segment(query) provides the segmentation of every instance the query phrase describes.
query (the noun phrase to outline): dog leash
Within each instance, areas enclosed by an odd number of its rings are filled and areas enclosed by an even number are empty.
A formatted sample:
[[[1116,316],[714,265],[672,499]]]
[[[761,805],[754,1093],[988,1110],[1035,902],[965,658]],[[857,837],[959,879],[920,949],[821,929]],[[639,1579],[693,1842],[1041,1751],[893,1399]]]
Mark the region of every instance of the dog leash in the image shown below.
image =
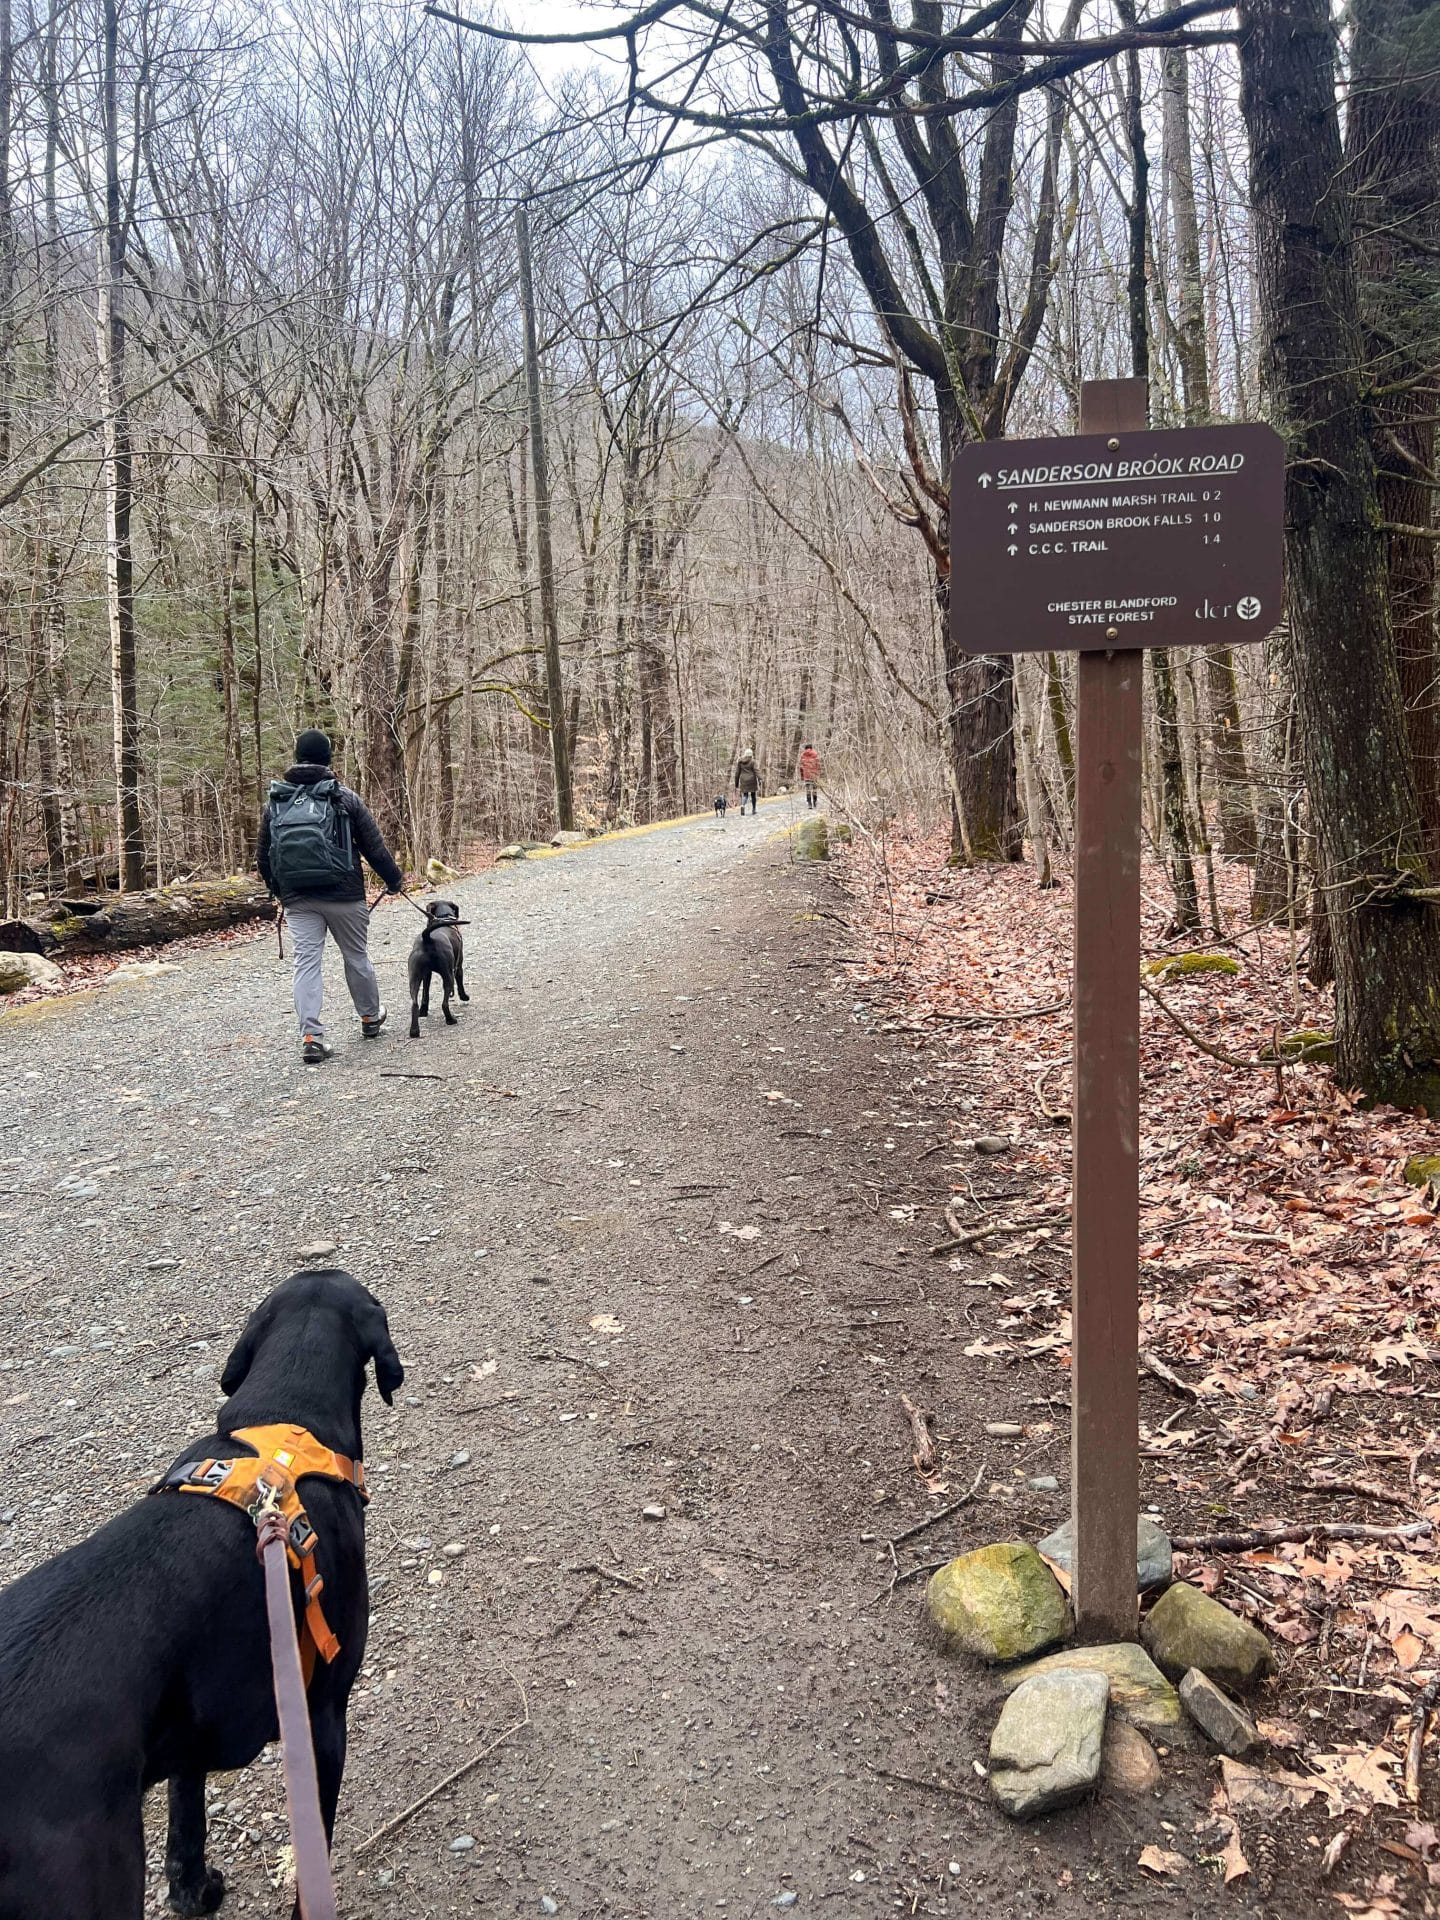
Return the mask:
[[[400,888],[397,896],[403,899],[423,918],[428,919],[428,914],[413,898],[406,889]],[[382,888],[375,901],[371,902],[367,908],[367,913],[372,914],[381,902],[391,891],[387,888]]]
[[[269,1488],[267,1501],[256,1514],[257,1554],[264,1571],[274,1690],[282,1749],[291,1842],[295,1858],[298,1907],[303,1920],[337,1920],[337,1909],[319,1795],[314,1750],[294,1617],[286,1546],[287,1524]]]
[[[275,921],[277,936],[277,947],[280,960],[284,960],[283,941],[283,930],[285,923],[285,913],[283,904],[277,901]]]

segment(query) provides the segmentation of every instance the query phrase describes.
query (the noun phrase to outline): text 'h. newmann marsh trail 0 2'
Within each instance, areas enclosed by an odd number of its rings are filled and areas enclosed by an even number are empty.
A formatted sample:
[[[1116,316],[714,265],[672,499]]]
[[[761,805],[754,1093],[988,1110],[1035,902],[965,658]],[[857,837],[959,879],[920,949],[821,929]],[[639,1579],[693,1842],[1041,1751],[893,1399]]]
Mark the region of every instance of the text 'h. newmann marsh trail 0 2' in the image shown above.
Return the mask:
[[[957,455],[952,483],[952,615],[957,643],[968,653],[991,653],[1232,643],[1260,639],[1281,616],[1284,447],[1279,435],[1263,424],[1131,433],[1119,447],[1110,435],[975,444]]]
[[[951,473],[951,611],[954,637],[968,653],[1077,650],[1072,1233],[1072,1597],[1078,1636],[1091,1642],[1133,1639],[1138,1617],[1134,1545],[1139,1479],[1138,1399],[1139,1029],[1142,673],[1144,648],[1260,639],[1282,616],[1285,453],[1279,435],[1261,425],[1148,432],[1146,381],[1124,378],[1082,384],[1080,437],[970,445],[958,454]]]

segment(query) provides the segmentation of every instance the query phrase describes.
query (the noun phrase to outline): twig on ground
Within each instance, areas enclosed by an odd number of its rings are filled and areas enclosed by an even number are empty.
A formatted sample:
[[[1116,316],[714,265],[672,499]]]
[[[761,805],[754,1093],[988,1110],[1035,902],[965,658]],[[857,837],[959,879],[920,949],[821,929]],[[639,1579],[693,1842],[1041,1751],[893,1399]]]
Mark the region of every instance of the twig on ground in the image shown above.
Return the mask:
[[[908,1395],[901,1393],[899,1397],[900,1406],[909,1423],[912,1437],[912,1463],[916,1471],[922,1474],[934,1473],[939,1463],[939,1456],[928,1423],[929,1417],[918,1408]]]
[[[1056,1216],[1054,1212],[1039,1216],[1030,1216],[1007,1222],[996,1222],[980,1228],[954,1234],[951,1238],[931,1246],[928,1251],[932,1257],[963,1249],[993,1237],[1009,1237],[1055,1224]],[[947,1209],[947,1223],[951,1219]]]
[[[932,1781],[875,1765],[866,1761],[867,1771],[878,1777],[948,1797],[965,1799],[973,1797],[965,1788],[953,1786],[940,1782]]]
[[[1440,1675],[1436,1675],[1424,1686],[1417,1697],[1412,1710],[1412,1720],[1404,1767],[1404,1786],[1407,1799],[1413,1804],[1419,1803],[1424,1743],[1430,1716],[1440,1696]]]
[[[1221,1063],[1234,1068],[1253,1070],[1271,1064],[1255,1058],[1244,1058],[1231,1053],[1207,1041],[1174,1010],[1162,995],[1142,977],[1140,981],[1141,988],[1162,1010],[1187,1039],[1201,1051]]]
[[[889,1544],[892,1548],[928,1530],[973,1501],[986,1471],[986,1463],[982,1464],[969,1490],[933,1514],[913,1524],[892,1537]]]
[[[1044,1097],[1044,1086],[1047,1079],[1064,1062],[1052,1062],[1040,1070],[1035,1082],[1034,1091],[1036,1102],[1043,1117],[1053,1125],[1071,1126],[1072,1116],[1067,1110],[1050,1108]]]
[[[412,1080],[424,1080],[443,1081],[446,1076],[431,1072],[380,1069],[379,1077],[386,1078],[402,1078]]]
[[[1200,1397],[1197,1389],[1182,1379],[1150,1349],[1142,1348],[1139,1355],[1141,1366],[1174,1391],[1189,1399],[1194,1400]]]
[[[571,1627],[585,1608],[595,1600],[603,1589],[603,1581],[597,1576],[573,1607],[568,1615],[551,1630],[551,1637],[558,1637]]]
[[[1007,1021],[1038,1017],[1062,1011],[1070,1006],[1069,995],[1056,1002],[1043,1005],[991,1012],[956,1012],[937,1010],[936,1018],[966,1026],[1001,1024]]]
[[[1290,1543],[1301,1544],[1318,1534],[1337,1541],[1413,1542],[1428,1537],[1434,1530],[1434,1523],[1428,1519],[1393,1527],[1341,1522],[1313,1522],[1258,1529],[1242,1533],[1222,1533],[1194,1536],[1173,1536],[1171,1545],[1178,1552],[1242,1552],[1270,1545]]]
[[[645,1591],[645,1582],[618,1570],[596,1563],[584,1563],[568,1567],[567,1572],[578,1574],[589,1574],[598,1576],[634,1590]]]
[[[1301,1490],[1308,1492],[1348,1494],[1413,1513],[1415,1502],[1406,1496],[1372,1484],[1338,1478],[1312,1478],[1300,1483]]]
[[[353,1850],[355,1857],[363,1854],[391,1835],[441,1794],[473,1771],[501,1746],[530,1724],[531,1716],[524,1688],[512,1673],[511,1677],[519,1693],[522,1706],[522,1718],[504,1731],[478,1753],[454,1769],[399,1813],[359,1843]]]

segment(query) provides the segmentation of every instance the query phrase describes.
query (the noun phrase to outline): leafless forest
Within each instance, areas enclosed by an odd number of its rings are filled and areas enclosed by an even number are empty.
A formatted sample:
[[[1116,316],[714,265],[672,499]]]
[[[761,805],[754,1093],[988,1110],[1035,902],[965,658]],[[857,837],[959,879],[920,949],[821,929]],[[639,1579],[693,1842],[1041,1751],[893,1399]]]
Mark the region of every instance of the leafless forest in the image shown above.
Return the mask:
[[[566,824],[648,819],[707,805],[749,744],[772,791],[813,738],[833,793],[865,825],[898,811],[950,817],[957,860],[1033,859],[1041,882],[1069,847],[1073,659],[964,657],[948,642],[947,463],[968,438],[1074,431],[1081,379],[1143,373],[1154,425],[1269,418],[1289,436],[1289,622],[1257,647],[1150,655],[1146,828],[1173,881],[1176,926],[1220,932],[1216,863],[1250,863],[1253,913],[1291,918],[1318,977],[1335,974],[1342,1073],[1395,1097],[1424,1097],[1440,1048],[1440,927],[1432,898],[1440,797],[1434,674],[1440,10],[1429,0],[1277,0],[1138,8],[1135,0],[655,5],[633,16],[596,6],[591,44],[543,56],[474,8],[205,5],[191,0],[0,0],[0,862],[9,912],[31,895],[244,867],[258,806],[299,722],[325,723],[393,839],[415,861]],[[547,8],[513,16],[542,36]]]

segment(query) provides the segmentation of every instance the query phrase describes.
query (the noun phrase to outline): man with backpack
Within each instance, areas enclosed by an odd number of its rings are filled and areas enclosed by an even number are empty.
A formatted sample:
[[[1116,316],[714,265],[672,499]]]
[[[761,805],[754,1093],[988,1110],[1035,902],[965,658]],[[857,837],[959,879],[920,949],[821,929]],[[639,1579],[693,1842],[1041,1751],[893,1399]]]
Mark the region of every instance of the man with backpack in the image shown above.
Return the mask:
[[[333,935],[342,955],[347,986],[366,1039],[376,1038],[388,1017],[368,953],[368,925],[362,855],[392,894],[401,891],[404,877],[361,798],[333,777],[331,741],[322,730],[302,730],[295,743],[296,762],[281,781],[272,782],[260,826],[256,858],[261,878],[280,902],[293,939],[294,997],[303,1062],[318,1065],[333,1054],[322,1019],[323,988],[322,961],[327,932]]]

